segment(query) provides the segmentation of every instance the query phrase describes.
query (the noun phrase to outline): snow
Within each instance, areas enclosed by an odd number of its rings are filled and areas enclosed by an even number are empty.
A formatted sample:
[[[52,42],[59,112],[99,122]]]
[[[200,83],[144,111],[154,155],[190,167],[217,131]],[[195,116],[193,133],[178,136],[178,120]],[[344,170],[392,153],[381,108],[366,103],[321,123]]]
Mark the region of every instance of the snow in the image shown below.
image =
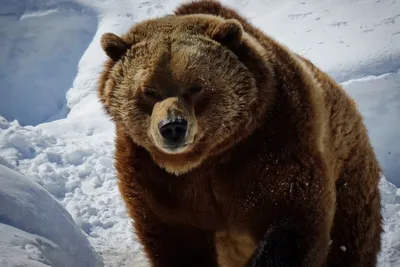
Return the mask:
[[[235,5],[255,23],[281,42],[298,52],[313,60],[316,65],[327,71],[340,82],[363,77],[367,75],[379,75],[400,69],[400,2],[392,0],[379,0],[373,1],[349,0],[338,2],[333,0],[271,1],[256,0],[250,1],[243,1],[235,0]]]
[[[28,179],[21,174],[0,164],[0,244],[2,249],[0,251],[0,262],[2,266],[14,266],[22,261],[26,261],[35,266],[64,266],[99,267],[103,266],[101,258],[94,251],[86,237],[74,222],[71,216],[49,193],[34,182]]]
[[[67,110],[65,94],[72,84],[73,79],[77,74],[76,66],[86,49],[97,29],[97,15],[84,6],[68,0],[48,1],[43,0],[27,1],[2,0],[0,8],[0,50],[0,86],[1,90],[0,105],[0,114],[10,121],[16,119],[23,125],[36,125],[45,121],[50,121],[65,117]]]
[[[24,205],[9,210],[5,216],[9,218],[20,213],[29,217],[28,221],[38,221],[51,211],[53,223],[63,213],[65,220],[58,221],[63,231],[55,231],[55,225],[46,221],[47,232],[37,223],[31,232],[23,223],[6,223],[0,214],[0,265],[15,266],[21,262],[29,266],[47,266],[53,259],[51,255],[66,261],[53,266],[79,266],[69,262],[72,251],[78,245],[64,246],[63,237],[69,242],[78,241],[87,255],[82,262],[95,262],[97,258],[88,245],[86,238],[103,260],[105,266],[148,266],[144,258],[142,248],[132,230],[131,221],[118,191],[113,163],[114,139],[114,126],[101,108],[96,95],[96,83],[106,57],[100,47],[100,36],[106,32],[123,33],[137,21],[170,13],[181,1],[167,0],[134,1],[130,0],[91,0],[23,1],[3,0],[0,9],[0,132],[0,178],[19,176],[19,180],[32,181],[26,187],[49,192],[61,206],[51,209],[47,202],[39,201],[32,212]],[[258,0],[249,1],[223,0],[247,16],[253,23],[293,50],[306,56],[342,84],[357,103],[364,118],[375,150],[383,168],[383,174],[380,186],[384,219],[383,250],[379,258],[379,267],[400,266],[400,189],[400,149],[398,116],[400,109],[400,2],[395,0],[362,1],[358,0],[342,1],[339,6],[335,0],[272,1]],[[21,184],[7,183],[9,188],[18,188]],[[33,197],[23,192],[19,192],[26,200]],[[0,180],[0,192],[4,191],[3,180]],[[24,177],[10,170],[21,172]],[[82,230],[81,234],[72,225]],[[35,203],[27,200],[25,204]]]

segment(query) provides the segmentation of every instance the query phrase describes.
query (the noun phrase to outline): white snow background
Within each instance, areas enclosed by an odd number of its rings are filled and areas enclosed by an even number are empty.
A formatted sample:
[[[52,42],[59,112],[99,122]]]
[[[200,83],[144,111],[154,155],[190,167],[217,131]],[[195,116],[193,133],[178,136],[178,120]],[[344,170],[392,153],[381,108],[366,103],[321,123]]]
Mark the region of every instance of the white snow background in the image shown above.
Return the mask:
[[[116,184],[115,170],[113,166],[114,134],[113,125],[103,112],[96,96],[96,83],[106,57],[100,47],[99,40],[104,32],[123,33],[137,21],[170,13],[182,0],[153,0],[149,1],[123,0],[2,0],[0,4],[0,118],[0,266],[103,266],[147,266],[141,248],[133,232]],[[308,57],[322,69],[332,75],[355,99],[365,119],[373,145],[384,170],[381,186],[385,231],[383,235],[383,250],[379,258],[379,267],[400,266],[400,190],[395,186],[400,186],[400,0],[254,0],[250,1],[224,0],[223,2],[236,8],[257,26],[291,49]]]

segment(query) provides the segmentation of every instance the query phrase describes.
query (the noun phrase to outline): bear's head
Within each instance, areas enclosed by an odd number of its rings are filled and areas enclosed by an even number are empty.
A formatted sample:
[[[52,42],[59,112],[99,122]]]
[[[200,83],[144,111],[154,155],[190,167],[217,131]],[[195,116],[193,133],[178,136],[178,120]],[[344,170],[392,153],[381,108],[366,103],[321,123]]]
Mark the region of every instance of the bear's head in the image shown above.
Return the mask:
[[[209,15],[187,15],[185,16],[168,16],[139,23],[126,34],[120,37],[111,33],[104,34],[101,39],[101,46],[109,58],[99,84],[99,96],[107,112],[135,143],[148,151],[156,163],[167,171],[177,175],[185,173],[198,166],[206,159],[228,149],[253,132],[265,112],[269,90],[270,69],[264,58],[264,49],[251,37],[246,34],[238,21],[232,19],[228,20]]]

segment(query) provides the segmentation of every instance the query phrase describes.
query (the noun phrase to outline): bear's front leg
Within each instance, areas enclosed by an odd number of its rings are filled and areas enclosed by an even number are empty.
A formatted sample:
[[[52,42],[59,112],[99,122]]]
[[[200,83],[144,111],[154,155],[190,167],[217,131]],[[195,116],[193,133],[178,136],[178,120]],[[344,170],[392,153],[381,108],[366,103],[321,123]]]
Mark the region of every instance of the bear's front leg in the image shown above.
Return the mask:
[[[334,187],[329,184],[329,180],[323,179],[319,180],[311,177],[313,179],[303,179],[297,175],[298,181],[307,181],[305,187],[301,184],[293,182],[295,188],[289,198],[282,198],[278,205],[279,211],[275,214],[280,214],[265,231],[263,235],[258,238],[260,241],[252,257],[248,262],[247,267],[321,267],[325,266],[329,249],[330,237],[330,233],[333,221],[335,210],[335,194]]]
[[[169,224],[161,222],[157,217],[153,216],[147,211],[145,216],[136,214],[135,219],[135,224],[136,232],[143,246],[149,261],[152,267],[217,267],[217,259],[215,249],[215,238],[213,233],[185,225],[177,224]]]
[[[278,223],[270,228],[263,239],[260,243],[247,267],[323,267],[326,260],[329,243],[328,233],[329,227],[322,224],[318,225],[314,224],[305,225],[297,222],[298,218],[289,218]]]

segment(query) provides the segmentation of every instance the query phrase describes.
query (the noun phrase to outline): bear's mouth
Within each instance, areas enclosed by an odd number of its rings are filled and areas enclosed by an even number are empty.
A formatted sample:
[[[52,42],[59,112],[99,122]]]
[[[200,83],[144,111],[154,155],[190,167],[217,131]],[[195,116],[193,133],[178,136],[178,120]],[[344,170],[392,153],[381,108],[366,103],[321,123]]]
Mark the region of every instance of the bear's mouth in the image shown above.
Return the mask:
[[[189,143],[185,143],[183,144],[178,144],[164,145],[162,146],[163,150],[168,150],[165,152],[170,152],[177,153],[182,152],[182,150],[189,146]]]

